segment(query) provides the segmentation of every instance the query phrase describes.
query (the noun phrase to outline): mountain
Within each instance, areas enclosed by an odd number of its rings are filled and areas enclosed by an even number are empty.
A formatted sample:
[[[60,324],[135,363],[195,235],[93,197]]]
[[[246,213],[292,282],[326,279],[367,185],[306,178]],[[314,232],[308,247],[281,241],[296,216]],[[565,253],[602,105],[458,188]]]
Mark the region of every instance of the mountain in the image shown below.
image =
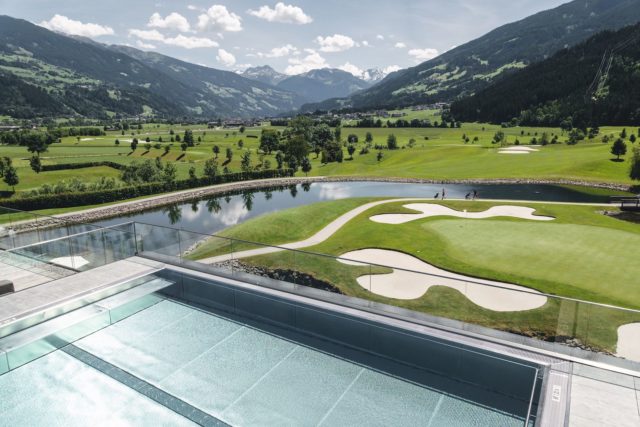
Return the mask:
[[[364,80],[372,84],[374,84],[384,79],[387,75],[382,69],[378,68],[369,68],[371,69],[367,69],[364,73]]]
[[[3,81],[12,83],[13,89],[0,91],[0,114],[24,117],[34,114],[42,116],[50,113],[98,117],[105,117],[120,114],[128,115],[147,114],[199,117],[257,116],[272,115],[297,108],[303,100],[296,95],[269,85],[246,79],[231,72],[222,71],[187,63],[158,54],[142,52],[132,48],[108,46],[79,37],[70,37],[50,31],[23,20],[0,15],[0,71]],[[38,102],[47,104],[48,108],[40,108],[25,94],[36,89],[46,92],[47,96],[38,96]]]
[[[351,74],[342,70],[325,68],[312,70],[302,74],[291,76],[279,73],[269,66],[263,66],[250,68],[241,73],[242,76],[250,79],[273,85],[279,88],[296,94],[308,102],[316,102],[325,100],[331,98],[348,96],[358,91],[370,87],[370,83]]]
[[[268,65],[261,66],[248,68],[239,74],[245,78],[261,82],[267,84],[275,86],[283,80],[289,76],[278,72]]]
[[[574,47],[560,51],[552,57],[506,77],[472,96],[453,103],[450,111],[457,120],[502,123],[514,119],[522,125],[559,125],[563,122],[581,127],[596,124],[634,125],[640,123],[640,23],[615,32],[608,31],[601,33]]]
[[[308,111],[346,108],[357,109],[367,109],[375,107],[396,107],[452,100],[475,93],[498,79],[538,61],[545,59],[561,49],[575,45],[604,30],[614,30],[636,23],[640,18],[640,0],[575,0],[556,8],[538,13],[522,20],[502,26],[477,39],[444,53],[438,57],[411,68],[394,73],[370,89],[343,99],[336,99],[302,107]]]
[[[336,69],[323,68],[310,71],[306,73],[289,77],[278,83],[277,87],[286,90],[296,93],[310,102],[315,102],[336,97],[343,97],[369,87],[371,85],[348,72]]]

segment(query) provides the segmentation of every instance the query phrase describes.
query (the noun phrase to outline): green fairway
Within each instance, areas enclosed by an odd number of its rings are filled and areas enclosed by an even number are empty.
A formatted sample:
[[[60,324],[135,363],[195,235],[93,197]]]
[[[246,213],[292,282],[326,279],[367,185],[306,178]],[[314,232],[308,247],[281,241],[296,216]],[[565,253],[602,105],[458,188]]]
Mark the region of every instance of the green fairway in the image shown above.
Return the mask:
[[[498,218],[478,220],[446,217],[434,217],[397,225],[378,224],[368,219],[374,214],[410,212],[400,203],[390,203],[373,208],[357,217],[322,244],[304,250],[338,256],[350,251],[366,248],[379,248],[404,252],[444,269],[471,276],[519,284],[552,294],[639,309],[640,305],[640,266],[635,261],[635,250],[640,242],[640,226],[600,215],[597,207],[547,204],[509,204],[535,207],[537,214],[556,217],[554,221],[538,222],[509,218]],[[584,341],[611,350],[615,344],[615,330],[621,324],[640,320],[640,316],[596,308],[585,310],[574,303],[550,300],[543,308],[526,312],[497,313],[476,306],[458,292],[447,288],[433,287],[422,297],[415,300],[395,300],[372,294],[360,286],[355,279],[364,274],[389,272],[385,269],[348,266],[333,260],[308,254],[284,252],[245,259],[247,263],[271,269],[289,269],[302,272],[337,286],[343,293],[421,311],[525,334],[542,333],[545,337],[560,334],[579,336]],[[245,239],[257,236],[260,243],[282,243],[305,239],[314,233],[322,223],[314,219],[313,226],[304,227],[288,235],[285,227],[275,226],[270,234],[271,224],[285,224],[292,212],[285,211],[260,217],[225,231],[224,236]],[[325,226],[340,212],[347,212],[353,205],[353,199],[311,205],[294,209],[297,217],[320,218],[326,210],[333,213],[324,220]],[[445,202],[446,206],[459,210],[482,211],[499,204],[484,202]],[[195,259],[223,253],[223,248],[214,244],[208,252],[196,252],[189,257]],[[600,321],[583,330],[589,322]],[[243,247],[234,250],[252,249]]]

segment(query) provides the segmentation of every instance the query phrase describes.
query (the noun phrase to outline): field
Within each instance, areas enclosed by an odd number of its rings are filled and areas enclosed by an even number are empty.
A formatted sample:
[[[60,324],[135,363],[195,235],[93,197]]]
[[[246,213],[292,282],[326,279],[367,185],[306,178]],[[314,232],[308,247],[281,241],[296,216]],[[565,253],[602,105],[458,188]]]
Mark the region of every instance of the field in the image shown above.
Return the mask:
[[[566,179],[578,181],[632,185],[628,175],[629,168],[628,161],[614,162],[610,153],[610,145],[602,142],[602,135],[617,136],[623,129],[619,127],[603,127],[599,136],[593,140],[587,139],[573,146],[563,144],[568,136],[557,128],[514,128],[502,129],[498,126],[464,123],[460,129],[442,128],[384,128],[364,129],[343,127],[341,139],[346,140],[349,134],[355,134],[359,139],[353,159],[348,156],[345,142],[343,162],[323,165],[314,153],[309,155],[312,165],[310,176],[406,177],[432,179],[464,179],[519,178],[557,180]],[[203,176],[204,162],[213,156],[213,146],[220,147],[219,161],[220,167],[226,166],[233,171],[239,171],[241,157],[244,151],[251,150],[253,166],[261,160],[269,161],[271,169],[276,167],[275,154],[265,155],[258,153],[260,133],[269,126],[246,129],[243,134],[237,129],[208,129],[204,126],[176,126],[147,124],[140,130],[136,129],[125,132],[108,132],[106,136],[94,137],[68,137],[52,145],[40,156],[44,165],[68,163],[110,161],[123,164],[157,158],[176,164],[179,179],[187,178],[190,167],[194,167],[198,176]],[[36,173],[29,166],[30,154],[25,147],[0,146],[0,155],[13,158],[21,182],[15,187],[18,194],[43,185],[76,178],[89,182],[105,177],[119,178],[120,172],[108,167],[97,167]],[[491,142],[496,131],[504,131],[507,144],[514,144],[517,138],[522,146],[546,132],[551,137],[558,135],[561,143],[535,148],[541,150],[525,155],[499,154],[500,148]],[[181,151],[180,142],[170,142],[170,130],[182,137],[186,129],[191,129],[197,142],[185,152]],[[435,111],[407,111],[405,119],[424,118],[437,119]],[[397,137],[399,150],[376,150],[375,145],[386,147],[387,136],[392,133]],[[361,154],[367,131],[373,135],[373,146],[367,154]],[[225,152],[228,147],[234,152],[232,162],[225,164]],[[130,150],[130,142],[135,136],[140,141],[136,151]],[[7,193],[12,189],[4,183],[0,183],[0,191]],[[632,144],[628,141],[629,149],[623,160],[630,158]],[[170,151],[165,153],[165,146],[170,146]],[[378,162],[378,151],[383,154]],[[627,129],[629,134],[637,130]]]
[[[548,293],[567,297],[640,309],[640,296],[637,291],[640,267],[635,261],[634,250],[640,243],[640,230],[637,225],[599,214],[596,207],[547,204],[525,205],[535,207],[537,215],[554,216],[555,221],[541,222],[504,218],[477,220],[443,217],[435,217],[397,225],[388,225],[371,222],[368,217],[378,214],[410,212],[399,202],[375,207],[352,220],[326,241],[305,251],[338,256],[357,249],[378,248],[403,252],[446,270],[476,277],[514,283]],[[279,253],[250,258],[244,262],[273,269],[293,269],[333,284],[346,294],[466,321],[527,334],[542,330],[545,336],[562,333],[582,334],[582,340],[612,350],[615,343],[615,328],[631,319],[640,320],[640,316],[595,309],[579,310],[570,303],[551,300],[541,309],[503,314],[484,309],[472,303],[457,291],[441,287],[432,288],[421,298],[408,301],[385,298],[366,291],[355,280],[358,276],[370,273],[367,267],[346,266],[330,259],[301,253]],[[324,225],[343,212],[352,209],[357,198],[311,205],[259,217],[225,231],[224,236],[270,244],[281,244],[302,239],[316,232],[322,225],[316,221],[288,236],[283,225],[290,217],[319,218],[326,211],[330,212]],[[199,259],[225,252],[218,241],[208,241],[189,257]],[[456,210],[483,211],[495,204],[487,202],[440,202]],[[564,316],[573,311],[579,324],[561,325]],[[561,328],[570,327],[578,330],[590,322],[591,327],[584,331],[563,332]],[[377,268],[374,273],[386,273],[385,269]],[[248,249],[239,245],[235,250]]]

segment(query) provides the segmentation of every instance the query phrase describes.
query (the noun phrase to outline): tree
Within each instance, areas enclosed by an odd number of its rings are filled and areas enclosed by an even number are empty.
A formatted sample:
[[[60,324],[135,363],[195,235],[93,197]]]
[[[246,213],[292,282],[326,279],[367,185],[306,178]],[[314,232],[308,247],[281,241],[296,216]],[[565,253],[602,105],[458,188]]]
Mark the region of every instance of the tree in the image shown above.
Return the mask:
[[[611,154],[617,156],[616,160],[620,160],[620,156],[625,155],[627,151],[627,147],[626,143],[621,139],[623,138],[618,138],[614,143],[611,148]]]
[[[39,157],[35,155],[31,157],[30,162],[31,169],[38,174],[42,171],[42,166],[41,161]]]
[[[305,157],[302,161],[301,165],[301,169],[305,174],[305,176],[308,176],[308,172],[310,172],[312,168],[311,162],[309,161],[308,157]]]
[[[371,133],[372,132],[367,132],[365,137],[365,141],[367,144],[371,144],[373,141],[373,137]]]
[[[138,141],[137,138],[133,138],[132,143],[131,141],[130,147],[132,151],[136,151],[138,145]]]
[[[115,145],[118,146],[120,145],[120,143],[119,139],[116,139],[115,141]]]
[[[188,130],[190,129],[184,131],[183,142],[187,144],[189,147],[193,147],[195,145],[194,143],[194,139],[192,130]]]
[[[285,152],[287,159],[292,158],[296,159],[296,164],[299,165],[301,164],[303,158],[307,157],[309,150],[309,145],[302,135],[298,134],[289,139],[285,147]]]
[[[279,142],[277,132],[272,130],[263,130],[261,136],[259,149],[268,154],[272,154],[270,153],[277,148]]]
[[[191,166],[188,171],[189,176],[189,180],[194,183],[197,179],[195,166]]]
[[[359,143],[358,142],[358,136],[354,134],[349,134],[347,138],[347,142],[351,144]]]
[[[227,147],[226,152],[226,162],[229,163],[232,161],[233,157],[233,150],[229,147]]]
[[[394,150],[398,148],[397,139],[395,135],[393,134],[389,134],[387,140],[387,148],[390,150]]]
[[[623,140],[627,138],[627,132],[625,127],[620,134],[620,138],[624,139]]]
[[[284,161],[284,154],[280,151],[278,151],[275,156],[275,159],[277,163],[277,167],[278,169],[282,169]]]
[[[383,156],[383,155],[382,151],[379,151],[377,155],[377,161],[380,162],[382,160]]]
[[[162,176],[163,181],[167,184],[171,185],[175,183],[177,173],[177,169],[175,165],[172,163],[167,163],[164,168]]]
[[[251,165],[251,152],[249,151],[245,151],[242,156],[241,163],[241,170],[244,172],[250,172],[252,168]]]
[[[629,175],[632,180],[640,180],[640,148],[634,148],[633,152],[633,156],[631,160],[630,172]]]
[[[629,138],[629,139],[631,143],[635,143],[637,139],[636,135],[635,134],[631,134]]]
[[[218,145],[214,145],[212,149],[213,153],[215,154],[215,158],[217,159],[219,155],[220,151],[220,147]]]
[[[181,148],[183,152],[186,152],[188,148],[188,144],[185,142],[184,141],[181,145]]]
[[[171,149],[171,146],[169,145],[165,145],[164,148],[164,153],[165,155],[169,153]]]
[[[19,178],[16,170],[11,163],[4,166],[3,180],[6,184],[12,187],[14,194],[15,192],[15,186],[19,184]]]
[[[341,133],[342,129],[341,125],[337,125],[334,132],[335,138],[335,139],[337,142],[341,142]]]
[[[505,140],[505,135],[503,131],[497,131],[494,135],[492,142],[494,144],[502,144]]]
[[[239,149],[242,149],[244,145],[244,143],[242,139],[238,141],[237,145]]]
[[[355,153],[356,149],[356,148],[353,144],[349,144],[351,145],[348,145],[347,150],[350,156],[350,159],[353,160],[353,154]]]
[[[217,159],[213,158],[205,161],[204,168],[204,175],[210,178],[214,178],[217,175],[218,171],[218,164]]]

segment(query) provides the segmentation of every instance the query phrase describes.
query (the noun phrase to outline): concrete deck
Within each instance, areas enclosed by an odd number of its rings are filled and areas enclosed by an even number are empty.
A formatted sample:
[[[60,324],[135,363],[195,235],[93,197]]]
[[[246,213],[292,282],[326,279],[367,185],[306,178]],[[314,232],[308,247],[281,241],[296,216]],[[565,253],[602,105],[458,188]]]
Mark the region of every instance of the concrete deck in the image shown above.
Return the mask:
[[[121,283],[156,272],[164,266],[160,263],[136,257],[119,261],[100,267],[46,283],[17,292],[0,297],[0,326],[20,318],[81,296],[90,294],[98,290],[103,290]]]
[[[616,384],[602,380],[573,375],[571,381],[571,392],[569,426],[582,427],[635,427],[640,426],[640,378],[626,377],[626,384]]]

